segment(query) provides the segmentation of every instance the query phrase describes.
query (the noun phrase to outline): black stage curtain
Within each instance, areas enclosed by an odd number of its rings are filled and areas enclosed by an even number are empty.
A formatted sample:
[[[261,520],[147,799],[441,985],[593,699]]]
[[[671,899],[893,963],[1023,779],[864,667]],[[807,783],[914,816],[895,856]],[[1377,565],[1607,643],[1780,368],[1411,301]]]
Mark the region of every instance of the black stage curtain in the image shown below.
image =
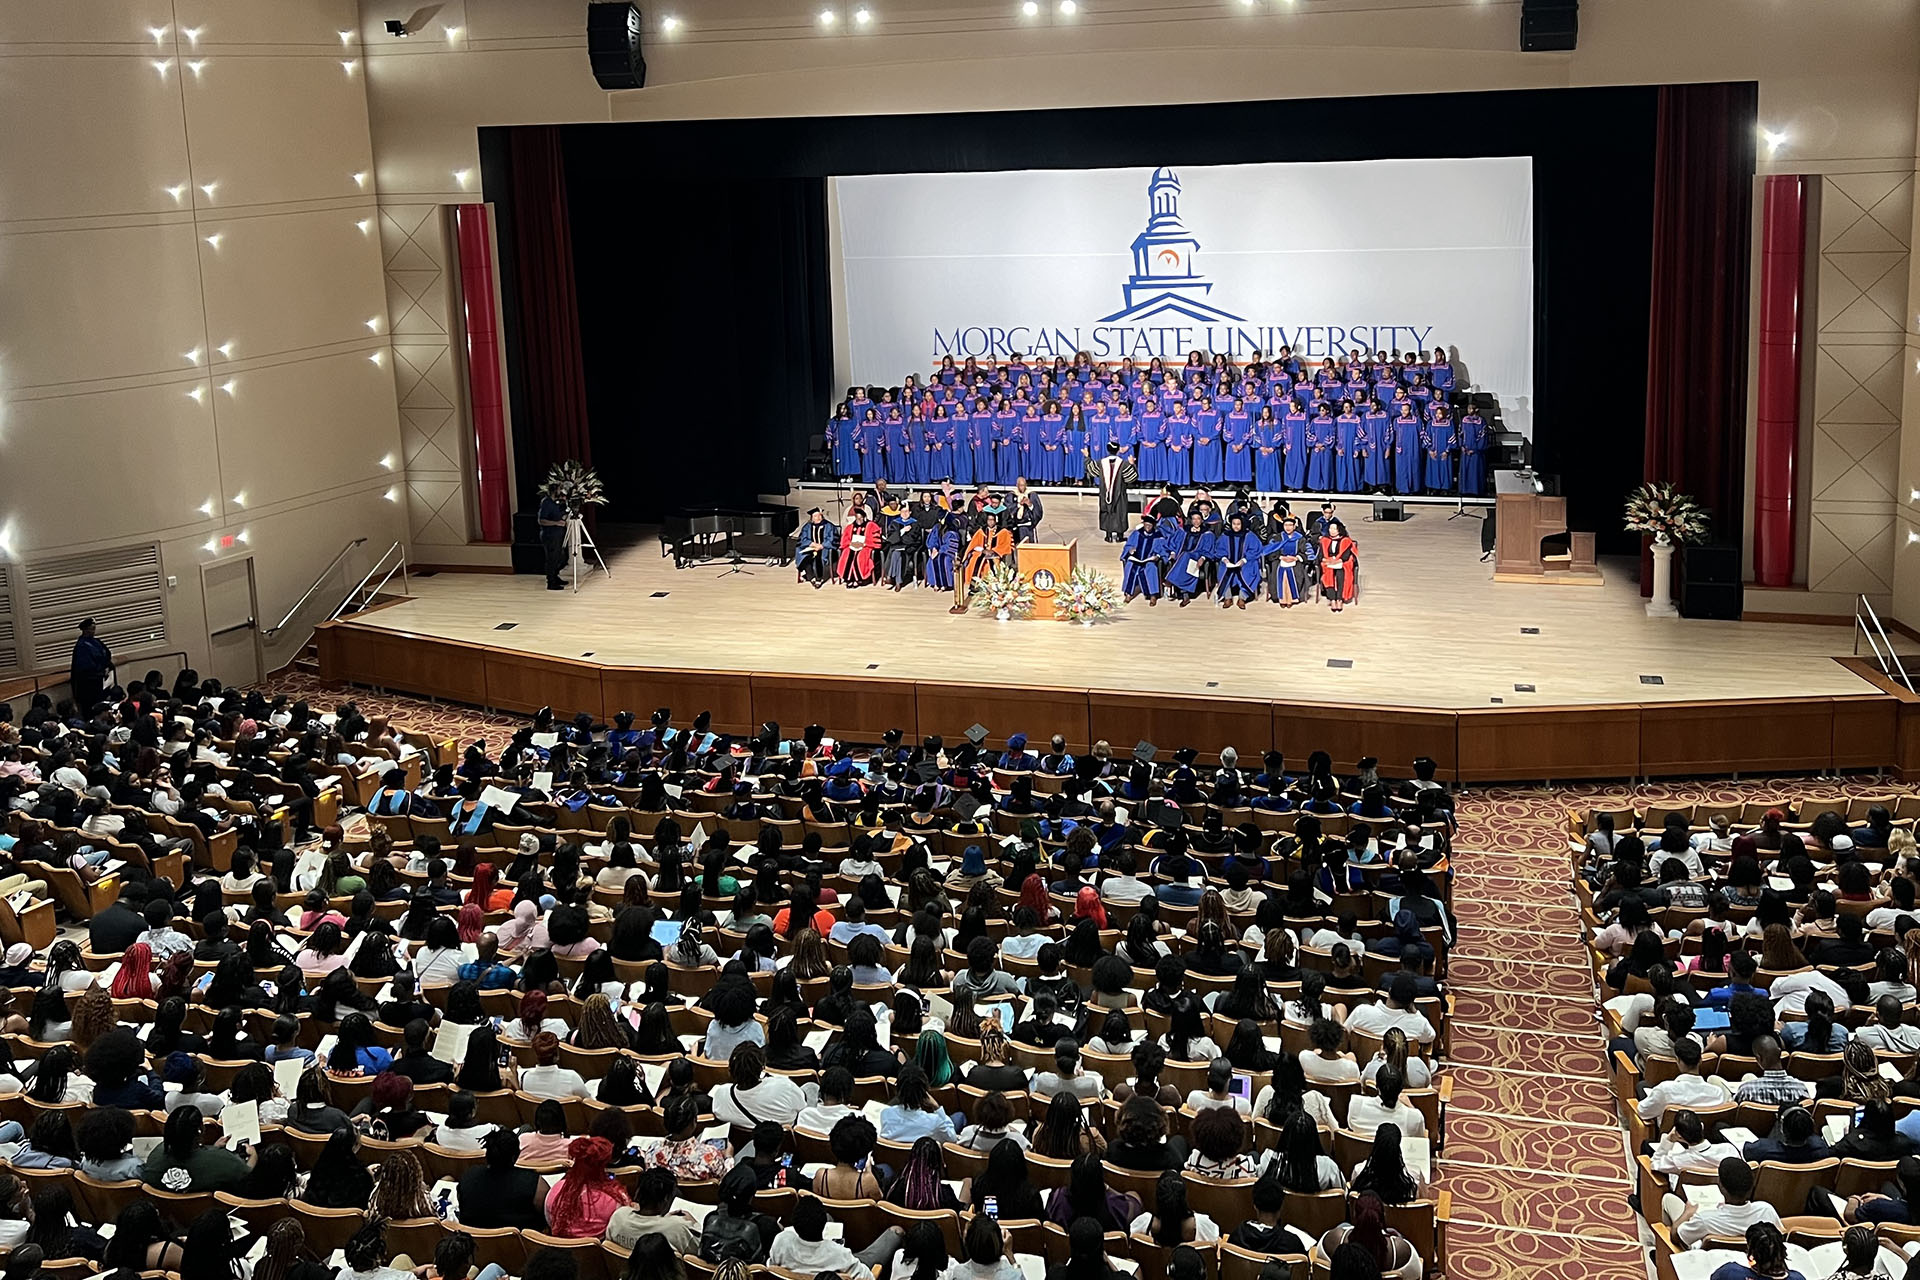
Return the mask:
[[[1738,545],[1743,527],[1750,242],[1756,150],[1757,86],[1745,83],[1663,86],[1658,91],[1651,304],[1648,328],[1649,370],[1646,395],[1644,479],[1673,482],[1699,498],[1712,515],[1711,541]],[[1651,592],[1650,572],[1642,573],[1643,594]]]
[[[646,518],[671,505],[750,500],[792,470],[843,389],[833,386],[824,179],[842,174],[1515,155],[1535,160],[1536,405],[1506,407],[1532,416],[1537,466],[1562,475],[1572,527],[1598,531],[1603,550],[1630,551],[1635,543],[1618,532],[1620,499],[1642,476],[1652,219],[1655,88],[1638,86],[1171,106],[900,116],[627,123],[563,126],[594,454],[612,481],[615,517]],[[511,199],[486,168],[489,199]],[[510,300],[506,324],[521,321]]]

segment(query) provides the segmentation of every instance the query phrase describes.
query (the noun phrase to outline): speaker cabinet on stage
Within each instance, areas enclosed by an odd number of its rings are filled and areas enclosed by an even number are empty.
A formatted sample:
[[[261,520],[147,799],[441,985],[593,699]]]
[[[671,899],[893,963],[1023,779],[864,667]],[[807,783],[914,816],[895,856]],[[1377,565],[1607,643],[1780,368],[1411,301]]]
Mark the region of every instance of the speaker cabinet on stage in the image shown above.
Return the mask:
[[[600,87],[609,90],[644,88],[646,71],[641,44],[641,15],[637,5],[627,2],[604,2],[588,4],[587,33],[591,70]]]
[[[1576,48],[1578,31],[1578,0],[1522,0],[1521,25],[1521,49],[1525,52],[1570,52]]]
[[[1399,502],[1375,502],[1372,508],[1372,518],[1374,522],[1403,522],[1406,518],[1406,509],[1404,504]]]
[[[1728,544],[1688,544],[1683,549],[1681,569],[1680,607],[1682,615],[1689,618],[1738,620],[1743,610],[1743,587],[1741,579],[1740,547]]]

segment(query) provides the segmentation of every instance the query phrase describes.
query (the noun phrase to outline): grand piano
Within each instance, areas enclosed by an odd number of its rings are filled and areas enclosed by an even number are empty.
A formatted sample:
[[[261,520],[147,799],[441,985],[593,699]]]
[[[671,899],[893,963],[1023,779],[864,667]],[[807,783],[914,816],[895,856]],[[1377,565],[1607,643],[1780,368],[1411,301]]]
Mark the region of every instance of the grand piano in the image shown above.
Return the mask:
[[[676,568],[713,561],[731,561],[735,556],[782,564],[791,562],[791,542],[799,523],[798,507],[758,504],[744,507],[694,507],[670,511],[664,516],[661,533],[662,556],[673,556]]]

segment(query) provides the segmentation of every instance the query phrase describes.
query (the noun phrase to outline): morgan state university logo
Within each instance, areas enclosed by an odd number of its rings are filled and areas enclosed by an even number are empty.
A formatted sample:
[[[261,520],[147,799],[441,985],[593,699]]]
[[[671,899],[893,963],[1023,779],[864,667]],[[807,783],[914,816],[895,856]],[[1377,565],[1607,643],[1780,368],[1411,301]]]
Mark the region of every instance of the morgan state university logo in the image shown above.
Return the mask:
[[[1124,286],[1125,308],[1101,319],[1102,324],[1130,324],[1160,315],[1171,315],[1202,323],[1239,323],[1242,318],[1203,301],[1213,283],[1196,272],[1193,259],[1200,244],[1181,220],[1177,206],[1182,185],[1176,172],[1164,167],[1154,170],[1148,188],[1150,217],[1146,227],[1132,242],[1134,271]]]

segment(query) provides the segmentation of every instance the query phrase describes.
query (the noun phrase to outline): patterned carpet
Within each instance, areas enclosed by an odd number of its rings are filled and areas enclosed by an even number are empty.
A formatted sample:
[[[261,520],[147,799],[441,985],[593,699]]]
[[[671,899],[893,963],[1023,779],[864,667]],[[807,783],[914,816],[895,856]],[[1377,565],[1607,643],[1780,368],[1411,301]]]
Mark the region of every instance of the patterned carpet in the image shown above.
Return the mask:
[[[1448,1234],[1450,1280],[1647,1280],[1649,1260],[1625,1197],[1630,1189],[1624,1134],[1611,1098],[1591,976],[1580,939],[1565,842],[1565,814],[1568,808],[1888,795],[1900,787],[1861,777],[1829,780],[1796,779],[1478,789],[1461,796],[1454,905],[1461,927],[1448,982],[1457,1000],[1449,1070],[1455,1082],[1438,1182],[1452,1194],[1454,1216]],[[515,719],[413,698],[355,693],[364,710],[379,707],[401,724],[464,740],[499,736]],[[274,681],[274,689],[329,706],[341,696],[313,678],[290,673]]]

